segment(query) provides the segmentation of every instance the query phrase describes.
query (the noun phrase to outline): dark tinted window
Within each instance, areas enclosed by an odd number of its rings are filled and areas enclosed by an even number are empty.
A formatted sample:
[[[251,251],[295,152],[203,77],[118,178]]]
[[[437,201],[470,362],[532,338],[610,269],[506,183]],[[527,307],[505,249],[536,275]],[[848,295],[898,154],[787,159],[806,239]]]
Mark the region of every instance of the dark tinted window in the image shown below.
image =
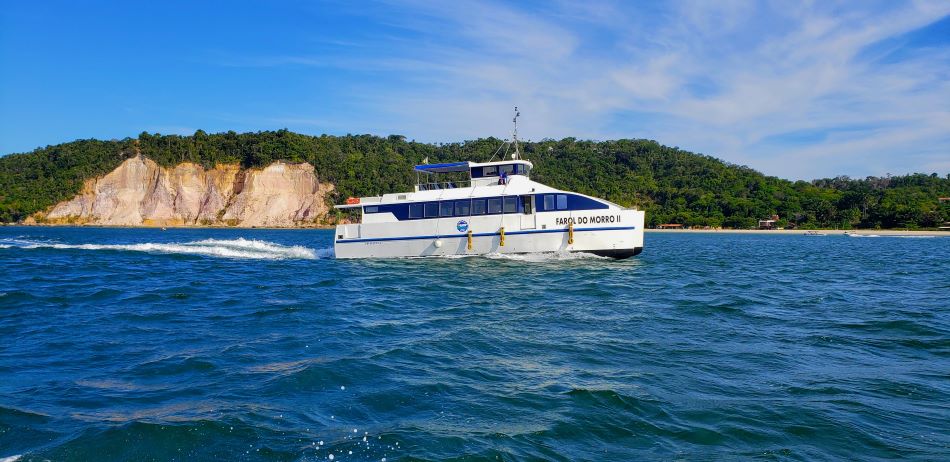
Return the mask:
[[[503,165],[499,166],[499,169],[500,173],[511,174],[514,172],[514,166],[513,164],[509,164],[507,165]]]
[[[492,199],[488,199],[488,214],[494,214],[501,213],[502,209],[502,202],[501,198],[494,198]]]
[[[516,213],[518,210],[518,197],[504,197],[504,213]]]
[[[497,168],[498,167],[494,166],[483,167],[483,176],[496,176],[497,174]]]
[[[429,218],[430,217],[438,217],[439,207],[438,202],[429,202],[425,204],[425,217]]]
[[[449,217],[453,215],[453,202],[449,201],[441,202],[440,215],[443,217]]]
[[[554,195],[545,195],[544,198],[543,203],[544,201],[543,208],[545,210],[554,210],[555,208],[555,200]]]
[[[486,213],[486,199],[474,199],[472,202],[472,215],[482,215]]]
[[[409,209],[409,218],[422,218],[423,214],[423,204],[410,204]]]
[[[470,200],[461,200],[455,202],[455,216],[468,216],[470,209]]]
[[[378,211],[378,206],[369,206],[364,208],[364,212],[367,213],[377,213]]]
[[[563,210],[567,209],[567,196],[565,195],[557,195],[557,209],[559,210]]]

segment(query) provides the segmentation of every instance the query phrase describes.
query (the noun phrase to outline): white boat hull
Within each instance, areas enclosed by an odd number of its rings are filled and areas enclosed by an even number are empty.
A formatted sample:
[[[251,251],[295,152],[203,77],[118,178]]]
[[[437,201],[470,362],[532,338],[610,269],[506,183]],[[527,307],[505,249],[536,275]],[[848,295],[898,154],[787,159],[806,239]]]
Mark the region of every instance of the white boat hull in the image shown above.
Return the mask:
[[[583,252],[618,258],[626,258],[640,253],[643,248],[644,212],[635,210],[587,210],[583,211],[544,212],[533,214],[515,214],[444,218],[383,223],[371,223],[340,225],[336,227],[335,252],[337,258],[384,258],[488,254],[492,253],[509,254],[556,252]]]

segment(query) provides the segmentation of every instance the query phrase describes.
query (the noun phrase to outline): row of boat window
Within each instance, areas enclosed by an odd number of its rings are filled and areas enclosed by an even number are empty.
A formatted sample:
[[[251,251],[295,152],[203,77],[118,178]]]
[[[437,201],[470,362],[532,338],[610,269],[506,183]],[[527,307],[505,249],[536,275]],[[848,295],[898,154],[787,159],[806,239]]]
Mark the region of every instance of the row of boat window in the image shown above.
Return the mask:
[[[413,219],[448,217],[464,217],[474,215],[509,214],[519,213],[532,214],[532,196],[511,196],[488,198],[483,198],[404,204],[396,204],[385,206],[364,206],[364,213],[370,213],[391,212],[398,217],[405,214],[405,208],[408,204],[408,213],[406,218]],[[559,194],[543,195],[542,203],[538,204],[541,211],[566,210],[568,206],[567,195]]]
[[[472,178],[499,176],[502,174],[508,175],[517,174],[526,175],[528,171],[527,165],[521,164],[502,164],[504,165],[478,167],[472,168],[471,173]]]

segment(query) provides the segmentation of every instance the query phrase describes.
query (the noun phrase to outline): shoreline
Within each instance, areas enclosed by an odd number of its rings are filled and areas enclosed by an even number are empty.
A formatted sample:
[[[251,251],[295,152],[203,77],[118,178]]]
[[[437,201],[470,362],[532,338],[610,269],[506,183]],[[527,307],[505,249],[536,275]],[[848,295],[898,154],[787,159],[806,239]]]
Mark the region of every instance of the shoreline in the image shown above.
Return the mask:
[[[866,229],[850,230],[826,230],[822,229],[808,230],[754,230],[732,229],[653,229],[647,228],[644,232],[651,233],[663,233],[674,234],[681,233],[685,234],[692,233],[726,234],[755,234],[788,235],[804,235],[809,232],[818,232],[827,235],[843,235],[847,234],[868,235],[891,236],[945,236],[950,237],[950,231],[928,230],[897,230],[893,229],[871,230]]]

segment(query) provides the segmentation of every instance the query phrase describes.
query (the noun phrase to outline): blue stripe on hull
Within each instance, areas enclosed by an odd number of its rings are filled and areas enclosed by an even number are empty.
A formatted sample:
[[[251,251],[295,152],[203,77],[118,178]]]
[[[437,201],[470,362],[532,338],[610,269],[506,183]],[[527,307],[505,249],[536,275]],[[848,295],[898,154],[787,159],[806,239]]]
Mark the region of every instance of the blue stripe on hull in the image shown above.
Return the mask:
[[[390,241],[431,239],[460,238],[466,238],[468,234],[461,234],[457,235],[436,235],[420,236],[398,237],[376,238],[357,239],[337,240],[336,243],[340,244],[366,242]],[[529,234],[552,233],[566,233],[570,230],[566,229],[537,230],[515,231],[505,233],[506,236]],[[599,228],[575,228],[573,232],[610,231],[624,231],[635,230],[635,227],[601,227]],[[473,233],[472,237],[478,237],[499,236],[501,233],[496,232],[492,233]]]

